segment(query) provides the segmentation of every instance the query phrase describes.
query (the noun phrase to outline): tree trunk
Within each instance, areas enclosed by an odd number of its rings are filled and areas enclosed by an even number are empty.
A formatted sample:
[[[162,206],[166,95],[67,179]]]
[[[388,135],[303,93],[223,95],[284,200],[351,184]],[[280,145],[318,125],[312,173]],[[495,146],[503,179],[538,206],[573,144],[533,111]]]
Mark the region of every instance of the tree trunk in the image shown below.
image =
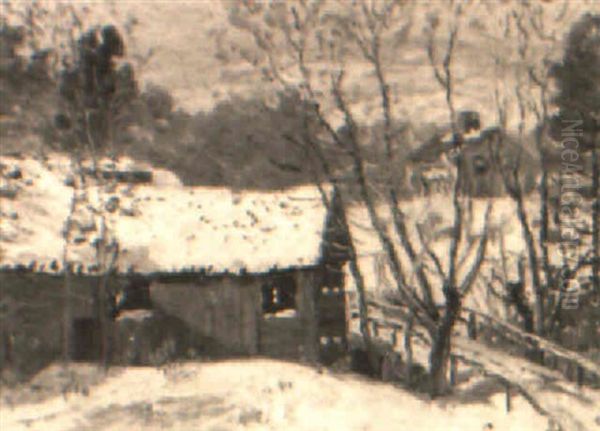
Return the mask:
[[[69,261],[69,250],[73,225],[72,221],[77,208],[77,194],[78,188],[77,183],[78,179],[74,178],[73,190],[69,208],[69,212],[64,226],[63,235],[63,247],[62,266],[64,278],[63,283],[63,292],[62,353],[64,363],[65,367],[70,362],[72,350],[71,342],[72,334],[72,301],[71,270],[71,265]],[[74,173],[81,174],[79,162],[74,156],[71,161],[71,165]]]
[[[406,372],[405,376],[407,384],[410,386],[412,385],[412,376],[413,360],[412,337],[414,319],[411,311],[406,322],[406,326],[404,338],[404,346],[406,358]]]
[[[119,253],[118,244],[114,243],[108,247],[112,247],[110,260],[104,269],[104,273],[99,282],[98,289],[98,315],[100,324],[101,338],[101,363],[106,368],[108,367],[111,359],[112,343],[112,328],[113,312],[115,308],[114,297],[109,291],[110,281]]]
[[[459,293],[455,287],[447,285],[444,289],[444,293],[446,297],[446,308],[440,321],[432,338],[432,346],[429,357],[430,367],[430,394],[433,398],[448,392],[448,382],[447,378],[450,359],[451,347],[451,337],[454,326],[459,316],[461,308],[461,302]]]
[[[545,297],[539,274],[539,260],[533,235],[530,226],[525,208],[522,194],[518,192],[518,195],[512,198],[516,200],[517,206],[517,211],[523,234],[525,239],[530,271],[531,272],[534,294],[534,328],[536,335],[544,336],[545,309],[544,305]]]
[[[435,335],[430,353],[430,395],[435,398],[448,392],[448,383],[447,378],[451,346],[451,334],[453,323],[446,313],[442,319]]]
[[[600,156],[597,146],[597,134],[594,138],[592,150],[592,188],[594,195],[592,217],[592,245],[593,249],[592,254],[592,276],[593,288],[597,296],[600,297],[600,159],[599,161]]]
[[[518,314],[522,319],[523,321],[524,330],[529,333],[534,333],[534,318],[533,313],[526,299],[525,288],[525,264],[522,258],[518,260],[518,270],[519,278],[517,282],[508,284],[508,295],[511,302],[515,307]]]
[[[542,266],[545,276],[544,286],[541,285],[541,281],[538,280],[541,298],[539,299],[544,307],[545,296],[544,291],[547,291],[553,283],[553,276],[549,258],[548,242],[549,220],[549,177],[546,150],[543,146],[543,139],[545,131],[545,122],[536,130],[536,145],[540,154],[541,160],[542,174],[540,180],[540,187],[539,191],[540,199],[540,218],[539,243],[541,254]],[[540,315],[541,322],[538,322],[544,332],[545,329],[545,314],[543,309]],[[539,330],[541,328],[536,328],[539,335],[544,335]],[[536,303],[538,300],[536,291]]]

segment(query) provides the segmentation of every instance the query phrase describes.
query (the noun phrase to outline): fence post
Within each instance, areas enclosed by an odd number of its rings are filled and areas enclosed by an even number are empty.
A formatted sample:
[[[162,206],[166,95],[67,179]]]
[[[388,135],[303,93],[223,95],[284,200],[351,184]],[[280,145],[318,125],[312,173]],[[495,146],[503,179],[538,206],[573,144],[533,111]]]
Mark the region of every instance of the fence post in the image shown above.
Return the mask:
[[[412,313],[410,313],[406,323],[406,326],[404,334],[404,348],[406,356],[406,381],[410,387],[412,384],[412,371],[413,361],[412,340],[412,336],[413,318]]]
[[[456,385],[457,381],[457,360],[455,356],[451,354],[450,359],[450,384],[452,387]]]
[[[566,374],[566,376],[569,381],[573,381],[573,365],[571,361],[567,361]]]
[[[467,326],[468,331],[468,335],[470,339],[475,340],[477,339],[477,321],[475,313],[472,312],[469,314]]]
[[[558,365],[558,359],[556,355],[552,355],[551,358],[551,368],[555,370],[557,369]]]
[[[391,337],[391,341],[392,347],[394,347],[395,349],[397,342],[397,330],[396,328],[392,328]]]
[[[506,411],[508,414],[511,410],[511,402],[510,385],[508,381],[506,381],[504,382],[505,388],[505,405]]]
[[[577,366],[577,384],[578,386],[582,386],[584,382],[585,373],[583,367],[579,366]]]

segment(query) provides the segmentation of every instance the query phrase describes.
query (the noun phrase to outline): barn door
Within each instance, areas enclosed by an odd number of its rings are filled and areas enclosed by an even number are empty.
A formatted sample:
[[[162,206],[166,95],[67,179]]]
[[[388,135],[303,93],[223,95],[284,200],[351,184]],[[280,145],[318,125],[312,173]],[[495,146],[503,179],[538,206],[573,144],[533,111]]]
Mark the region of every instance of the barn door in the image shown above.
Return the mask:
[[[259,332],[259,353],[273,357],[294,359],[301,356],[304,343],[304,329],[298,313],[298,287],[294,274],[279,274],[268,277],[261,286],[261,317]]]

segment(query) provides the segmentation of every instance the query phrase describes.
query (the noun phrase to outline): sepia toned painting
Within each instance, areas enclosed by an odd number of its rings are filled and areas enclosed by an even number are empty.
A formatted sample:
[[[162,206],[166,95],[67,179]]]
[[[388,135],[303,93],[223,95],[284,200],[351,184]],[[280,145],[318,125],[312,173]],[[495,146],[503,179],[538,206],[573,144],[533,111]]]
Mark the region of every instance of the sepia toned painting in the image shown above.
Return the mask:
[[[596,0],[190,0],[54,1],[0,0],[0,430],[77,431],[81,430],[484,431],[600,431],[600,2]]]

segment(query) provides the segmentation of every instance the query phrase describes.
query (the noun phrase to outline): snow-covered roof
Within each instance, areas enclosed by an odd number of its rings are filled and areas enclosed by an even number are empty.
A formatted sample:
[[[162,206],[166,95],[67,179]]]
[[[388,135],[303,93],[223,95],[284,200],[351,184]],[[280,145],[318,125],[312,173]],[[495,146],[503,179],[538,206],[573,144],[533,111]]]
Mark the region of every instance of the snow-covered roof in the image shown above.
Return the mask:
[[[193,271],[261,273],[276,268],[302,267],[317,264],[321,256],[321,247],[327,212],[317,187],[307,186],[272,192],[250,191],[237,192],[225,188],[180,186],[167,173],[154,170],[152,182],[139,184],[115,184],[109,192],[98,193],[98,187],[90,187],[74,218],[77,228],[69,248],[69,261],[73,263],[77,271],[92,272],[97,261],[93,245],[100,232],[99,214],[96,210],[101,195],[104,207],[110,201],[111,211],[103,211],[108,229],[118,242],[120,252],[116,263],[118,271],[142,273]],[[70,175],[69,159],[56,156],[43,162],[32,159],[3,158],[0,188],[4,191],[0,203],[0,268],[29,267],[36,272],[62,272],[64,245],[63,232],[74,190],[65,179]]]

